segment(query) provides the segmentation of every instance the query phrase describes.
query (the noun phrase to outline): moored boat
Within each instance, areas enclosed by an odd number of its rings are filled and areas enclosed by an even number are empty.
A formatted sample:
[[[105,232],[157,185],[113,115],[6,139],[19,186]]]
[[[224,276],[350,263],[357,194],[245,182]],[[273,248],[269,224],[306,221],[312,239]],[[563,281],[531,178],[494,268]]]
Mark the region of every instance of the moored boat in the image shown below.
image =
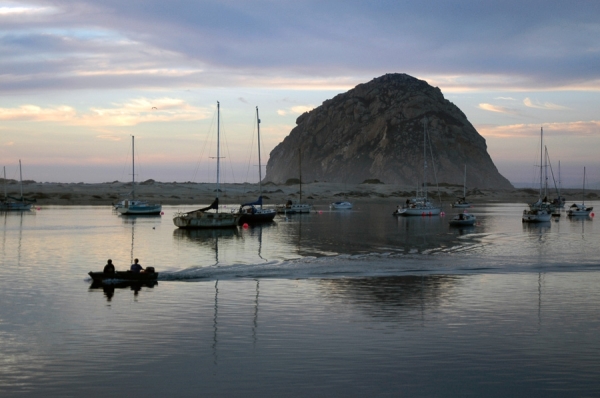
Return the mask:
[[[353,205],[351,202],[345,201],[337,201],[339,202],[334,202],[330,204],[330,208],[333,209],[352,209]]]
[[[452,226],[471,226],[475,224],[476,220],[476,216],[465,211],[465,212],[457,214],[448,222]]]
[[[219,212],[220,172],[220,103],[217,101],[217,154],[216,159],[217,163],[216,188],[217,196],[210,206],[189,212],[180,212],[176,213],[173,219],[174,226],[184,229],[220,228],[236,228],[241,214],[237,213],[225,213]]]
[[[151,204],[145,201],[135,200],[135,144],[134,137],[132,134],[132,186],[131,199],[127,199],[113,206],[121,215],[161,215],[162,204]]]
[[[585,205],[585,188],[586,170],[584,166],[583,183],[582,200],[582,204],[575,203],[571,205],[567,212],[567,216],[589,216],[593,209],[593,207],[589,207]]]
[[[427,126],[427,121],[425,118],[423,121],[424,128],[423,135],[423,191],[422,196],[419,196],[419,191],[417,188],[416,197],[411,199],[407,199],[405,204],[401,207],[399,205],[393,213],[394,216],[435,216],[440,215],[442,209],[440,206],[436,206],[432,204],[427,195],[427,162],[426,158]]]

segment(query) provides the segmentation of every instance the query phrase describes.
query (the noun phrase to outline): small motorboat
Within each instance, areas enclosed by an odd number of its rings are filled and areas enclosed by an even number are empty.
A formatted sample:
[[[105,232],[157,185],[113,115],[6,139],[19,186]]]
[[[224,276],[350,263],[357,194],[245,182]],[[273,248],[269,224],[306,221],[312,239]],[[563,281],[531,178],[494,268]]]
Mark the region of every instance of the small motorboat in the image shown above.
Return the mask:
[[[456,215],[448,222],[452,226],[471,226],[475,224],[476,220],[476,216],[468,213],[466,211],[464,212]]]
[[[340,201],[338,202],[334,202],[330,204],[330,208],[333,209],[352,209],[353,205],[351,202],[345,201]]]
[[[130,281],[156,281],[158,277],[159,273],[154,271],[154,267],[147,267],[144,272],[118,271],[112,273],[98,272],[94,272],[90,271],[88,274],[94,282],[101,282],[107,280]]]

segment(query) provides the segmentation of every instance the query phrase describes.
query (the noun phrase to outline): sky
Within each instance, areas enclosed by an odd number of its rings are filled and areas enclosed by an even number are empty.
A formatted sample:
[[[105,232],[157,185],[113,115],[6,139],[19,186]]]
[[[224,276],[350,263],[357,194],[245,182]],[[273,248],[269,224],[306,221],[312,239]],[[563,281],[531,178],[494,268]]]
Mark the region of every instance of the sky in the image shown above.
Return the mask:
[[[18,162],[22,161],[23,179],[44,182],[92,182],[129,181],[132,177],[131,165],[132,139],[135,135],[136,180],[215,182],[215,117],[217,100],[221,109],[221,182],[258,182],[256,107],[260,110],[261,164],[266,165],[270,151],[290,133],[298,116],[336,95],[386,73],[406,73],[440,88],[445,97],[459,107],[487,142],[488,152],[501,173],[515,185],[535,183],[540,131],[543,126],[545,141],[556,180],[559,160],[562,186],[581,186],[585,166],[588,187],[600,186],[600,2],[592,0],[550,1],[507,0],[491,2],[434,0],[430,1],[224,0],[217,1],[91,0],[0,1],[0,165],[6,167],[7,178],[19,178]]]

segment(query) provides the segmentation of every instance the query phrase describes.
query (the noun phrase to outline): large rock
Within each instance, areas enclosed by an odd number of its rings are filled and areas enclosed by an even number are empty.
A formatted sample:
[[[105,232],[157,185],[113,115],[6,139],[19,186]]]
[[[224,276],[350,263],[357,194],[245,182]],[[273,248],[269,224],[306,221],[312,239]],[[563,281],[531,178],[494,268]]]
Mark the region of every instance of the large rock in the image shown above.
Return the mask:
[[[474,128],[461,110],[445,98],[438,88],[405,74],[386,74],[326,101],[320,106],[299,116],[296,121],[297,125],[285,139],[273,149],[267,164],[265,181],[280,183],[299,176],[299,157],[301,153],[302,177],[303,182],[324,181],[351,183],[360,183],[367,179],[378,179],[387,184],[396,184],[415,187],[423,182],[423,121],[426,120],[431,145],[427,144],[428,184],[435,183],[434,168],[438,182],[462,185],[465,163],[467,167],[467,187],[506,189],[513,188],[509,181],[500,174],[488,154],[485,140]]]

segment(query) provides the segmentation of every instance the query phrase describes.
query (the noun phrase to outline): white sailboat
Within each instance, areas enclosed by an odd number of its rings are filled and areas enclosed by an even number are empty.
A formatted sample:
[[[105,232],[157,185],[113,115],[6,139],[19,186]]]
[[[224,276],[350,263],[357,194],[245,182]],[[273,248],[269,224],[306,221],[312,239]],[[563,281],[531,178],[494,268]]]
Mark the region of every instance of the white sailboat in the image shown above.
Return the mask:
[[[239,212],[241,216],[239,220],[239,224],[254,224],[273,221],[276,214],[275,209],[269,209],[263,208],[262,197],[262,170],[260,144],[260,122],[258,107],[256,107],[257,129],[258,142],[259,180],[259,197],[257,201],[243,204],[240,207]]]
[[[145,201],[135,200],[135,147],[134,136],[132,136],[132,188],[131,199],[127,199],[121,202],[117,205],[115,207],[118,212],[123,215],[161,215],[162,204],[151,204]]]
[[[471,207],[471,203],[466,200],[466,174],[467,168],[466,170],[466,165],[465,163],[464,172],[464,177],[463,192],[463,196],[458,198],[458,200],[452,204],[453,209],[454,208],[469,208]]]
[[[540,181],[539,196],[538,201],[530,205],[530,209],[528,211],[527,209],[523,211],[522,222],[533,223],[543,222],[547,222],[551,220],[552,213],[549,207],[543,205],[543,167],[543,128],[541,128],[540,143]]]
[[[185,213],[183,212],[176,213],[173,222],[178,228],[187,229],[222,228],[232,228],[237,226],[240,217],[240,213],[223,213],[219,212],[220,172],[220,103],[217,101],[217,154],[216,158],[217,162],[217,196],[210,206]]]
[[[301,157],[302,159],[301,149],[298,150],[299,156],[299,201],[300,202],[296,203],[291,200],[289,200],[284,204],[277,205],[276,208],[277,213],[284,214],[311,213],[310,212],[312,209],[312,204],[302,203],[302,168]]]
[[[0,211],[27,211],[31,209],[33,203],[27,203],[27,202],[23,195],[22,176],[21,160],[19,160],[20,186],[20,193],[21,197],[18,199],[9,197],[7,193],[6,184],[6,171],[4,166],[4,200],[0,204]],[[14,199],[16,201],[11,201],[10,199]]]
[[[580,204],[575,203],[571,205],[567,212],[567,216],[589,216],[593,209],[593,207],[585,207],[585,188],[586,170],[584,166],[583,182],[583,186],[582,203]]]
[[[406,202],[400,209],[400,207],[392,214],[402,216],[433,216],[441,214],[441,207],[433,205],[429,200],[427,196],[427,166],[426,153],[427,131],[427,120],[423,119],[424,129],[423,154],[424,158],[423,179],[423,195],[419,197],[418,190],[416,198],[408,199]]]

